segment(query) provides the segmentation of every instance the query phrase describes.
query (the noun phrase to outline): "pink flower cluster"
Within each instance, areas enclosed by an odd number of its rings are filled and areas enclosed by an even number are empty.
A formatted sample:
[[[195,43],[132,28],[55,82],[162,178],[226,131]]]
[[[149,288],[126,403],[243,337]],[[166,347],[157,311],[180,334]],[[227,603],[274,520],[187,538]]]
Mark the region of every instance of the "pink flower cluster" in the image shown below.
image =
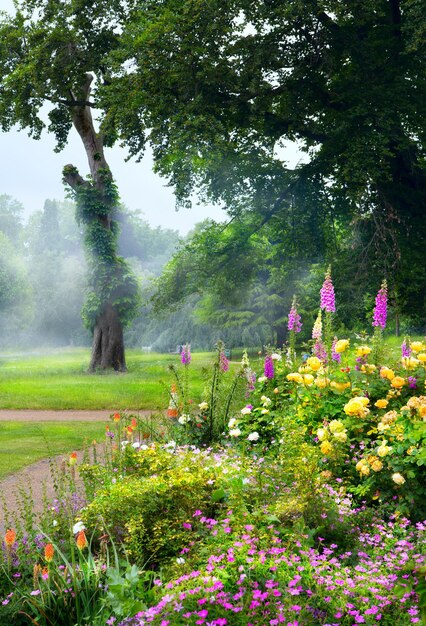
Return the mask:
[[[331,278],[331,272],[328,268],[325,278],[324,282],[320,291],[320,299],[321,297],[320,305],[321,309],[327,312],[335,312],[335,298],[334,287]]]
[[[189,344],[186,344],[183,348],[181,354],[181,363],[185,365],[188,365],[191,361],[191,357],[190,348]]]
[[[288,330],[298,333],[302,330],[301,316],[297,313],[297,306],[295,301],[293,299],[293,303],[289,313],[288,320]]]
[[[270,379],[274,378],[275,373],[274,370],[274,366],[272,357],[268,354],[265,359],[264,366],[264,376],[266,376],[266,378]]]
[[[379,291],[376,296],[375,305],[373,316],[373,320],[372,325],[376,327],[380,326],[383,330],[386,326],[387,312],[387,285],[386,280],[384,280]]]

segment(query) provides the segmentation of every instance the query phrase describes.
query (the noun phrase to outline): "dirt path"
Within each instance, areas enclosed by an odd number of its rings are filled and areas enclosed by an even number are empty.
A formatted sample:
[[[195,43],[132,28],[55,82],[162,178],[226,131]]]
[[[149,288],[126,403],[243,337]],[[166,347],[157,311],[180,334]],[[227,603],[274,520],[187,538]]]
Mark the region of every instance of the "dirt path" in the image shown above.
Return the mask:
[[[114,411],[102,410],[63,410],[59,411],[53,410],[33,410],[27,409],[23,410],[5,409],[0,409],[0,421],[64,421],[102,421],[107,419],[112,415]],[[133,414],[150,416],[155,411],[144,410],[136,411],[130,411]]]
[[[49,459],[44,459],[22,469],[0,481],[0,491],[4,497],[8,511],[13,514],[19,514],[19,500],[17,496],[19,489],[23,489],[27,494],[31,493],[35,504],[35,510],[38,515],[43,512],[43,494],[45,493],[50,500],[55,497]],[[0,421],[44,422],[49,421],[61,422],[94,421],[107,421],[113,412],[105,410],[91,411],[67,410],[63,411],[43,410],[0,410]],[[4,534],[6,522],[5,512],[0,504],[0,533]],[[59,467],[63,459],[68,460],[68,454],[56,456],[53,460],[54,465]],[[135,411],[131,413],[150,416],[154,411]],[[77,459],[77,467],[83,453],[79,451]]]

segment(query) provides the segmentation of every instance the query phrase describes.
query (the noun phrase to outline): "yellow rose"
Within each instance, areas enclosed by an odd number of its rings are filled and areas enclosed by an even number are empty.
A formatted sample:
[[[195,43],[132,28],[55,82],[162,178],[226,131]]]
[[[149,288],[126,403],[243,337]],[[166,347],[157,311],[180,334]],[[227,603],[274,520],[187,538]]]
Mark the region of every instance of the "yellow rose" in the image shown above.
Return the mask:
[[[322,365],[322,364],[319,358],[315,356],[312,356],[307,359],[306,363],[310,369],[314,371],[318,371]]]
[[[388,380],[392,380],[395,376],[395,375],[394,371],[389,368],[385,367],[382,367],[380,370],[380,376],[383,378],[387,378]]]
[[[343,432],[345,429],[344,424],[339,420],[332,420],[329,424],[329,430],[333,433],[339,432]]]
[[[418,409],[419,416],[423,418],[426,418],[426,405],[420,405]]]
[[[402,357],[401,361],[404,368],[405,369],[412,369],[416,368],[419,364],[420,362],[418,359],[411,356],[412,357]]]
[[[370,347],[366,345],[361,345],[363,346],[359,346],[356,350],[356,356],[358,357],[362,357],[366,356],[371,353],[371,349]]]
[[[391,452],[392,448],[386,445],[384,441],[381,446],[377,449],[377,452],[378,456],[382,457],[382,458],[386,456]]]
[[[410,347],[412,350],[412,351],[417,353],[422,351],[424,348],[424,346],[422,342],[418,341],[415,341],[410,343]]]
[[[422,353],[417,354],[417,359],[422,363],[426,363],[426,353],[422,352]]]
[[[343,353],[349,346],[349,340],[345,339],[343,339],[338,341],[337,341],[334,347],[335,352],[338,353]]]
[[[388,400],[384,399],[378,399],[380,400],[376,401],[375,406],[380,409],[385,408],[386,408],[388,404]]]
[[[341,431],[333,433],[333,435],[339,442],[343,443],[347,441],[347,436],[346,432],[339,432]]]
[[[376,472],[380,471],[383,467],[383,463],[378,459],[375,459],[371,464],[372,469]]]
[[[366,460],[362,458],[356,465],[356,470],[360,472],[361,476],[362,475],[368,476],[370,473],[370,469],[368,464]]]
[[[314,382],[317,387],[322,389],[323,388],[327,387],[330,383],[330,379],[329,379],[325,377],[317,377]]]
[[[289,373],[287,376],[287,380],[291,382],[302,383],[303,383],[303,377],[301,374],[297,373]]]
[[[314,380],[314,376],[311,374],[304,374],[303,377],[303,381],[305,385],[310,386],[313,384]]]
[[[348,386],[350,386],[350,383],[343,383],[335,381],[331,381],[330,386],[333,389],[339,392],[343,392],[347,387]]]
[[[330,453],[331,452],[333,448],[330,442],[328,441],[323,441],[321,444],[320,448],[322,453],[326,455]]]
[[[395,388],[399,388],[403,387],[406,383],[406,380],[403,378],[399,376],[395,376],[391,381],[391,386]]]

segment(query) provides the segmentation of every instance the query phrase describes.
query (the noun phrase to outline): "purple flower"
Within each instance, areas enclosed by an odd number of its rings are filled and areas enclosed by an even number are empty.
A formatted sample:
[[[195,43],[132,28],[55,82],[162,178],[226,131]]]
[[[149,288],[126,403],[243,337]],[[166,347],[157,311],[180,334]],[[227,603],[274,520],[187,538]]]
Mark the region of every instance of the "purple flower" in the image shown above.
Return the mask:
[[[264,366],[264,375],[269,379],[275,378],[274,377],[275,373],[274,372],[274,367],[273,360],[271,356],[272,355],[267,355],[265,359]]]
[[[375,306],[373,316],[373,320],[372,325],[376,327],[380,326],[383,330],[386,326],[387,312],[387,283],[385,279],[382,283],[381,287],[377,294],[375,302]]]
[[[401,346],[402,357],[410,357],[412,353],[412,351],[406,339],[405,338]]]
[[[314,345],[313,350],[315,356],[321,360],[321,361],[326,362],[327,358],[327,352],[325,347],[321,340],[317,340]]]
[[[417,387],[417,379],[414,377],[413,376],[409,376],[407,380],[408,380],[408,384],[409,388],[414,389]]]
[[[219,360],[220,371],[224,372],[228,371],[229,367],[229,362],[225,354],[224,350],[221,350]]]
[[[187,344],[183,347],[181,355],[181,363],[188,366],[191,360],[190,346],[191,345]]]
[[[290,311],[288,317],[288,330],[298,333],[301,331],[302,327],[301,318],[297,311],[296,297],[294,297]]]
[[[320,308],[328,312],[335,312],[335,296],[333,284],[331,278],[331,268],[329,267],[326,273],[324,282],[320,291]]]

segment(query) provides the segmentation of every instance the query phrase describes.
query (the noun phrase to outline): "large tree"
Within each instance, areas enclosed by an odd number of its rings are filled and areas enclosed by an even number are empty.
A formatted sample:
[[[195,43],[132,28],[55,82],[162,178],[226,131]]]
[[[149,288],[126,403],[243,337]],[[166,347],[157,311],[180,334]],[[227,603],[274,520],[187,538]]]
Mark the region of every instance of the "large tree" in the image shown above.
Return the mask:
[[[142,154],[147,138],[153,144],[156,167],[175,186],[180,202],[187,202],[197,186],[209,200],[223,201],[232,216],[237,216],[249,208],[261,216],[263,222],[285,209],[290,212],[294,176],[289,176],[280,149],[286,140],[296,140],[311,160],[295,173],[322,185],[337,219],[353,220],[355,271],[367,278],[372,268],[387,275],[393,289],[406,303],[407,310],[413,307],[424,313],[426,285],[424,250],[426,234],[426,177],[425,160],[426,98],[425,13],[419,0],[179,0],[152,0],[140,3],[140,11],[123,32],[128,51],[114,57],[116,78],[102,95],[111,106],[110,118],[128,140],[133,155]],[[117,104],[126,93],[134,94],[125,110]]]
[[[136,314],[138,303],[138,288],[136,280],[129,267],[117,253],[118,221],[118,195],[104,152],[104,147],[113,143],[117,136],[104,133],[104,120],[109,115],[106,109],[99,111],[100,123],[96,130],[91,111],[97,108],[97,91],[109,78],[108,56],[118,45],[118,34],[127,15],[130,3],[111,0],[107,2],[72,0],[17,0],[15,16],[0,15],[0,126],[5,131],[16,125],[27,130],[32,137],[39,139],[45,127],[56,136],[58,151],[64,147],[72,127],[78,132],[88,161],[91,176],[84,179],[72,164],[64,167],[64,180],[71,190],[77,204],[77,219],[85,226],[85,240],[89,264],[89,292],[84,312],[85,321],[94,334],[90,370],[111,368],[122,372],[126,369],[123,339],[123,326]],[[31,164],[23,158],[22,176]]]

